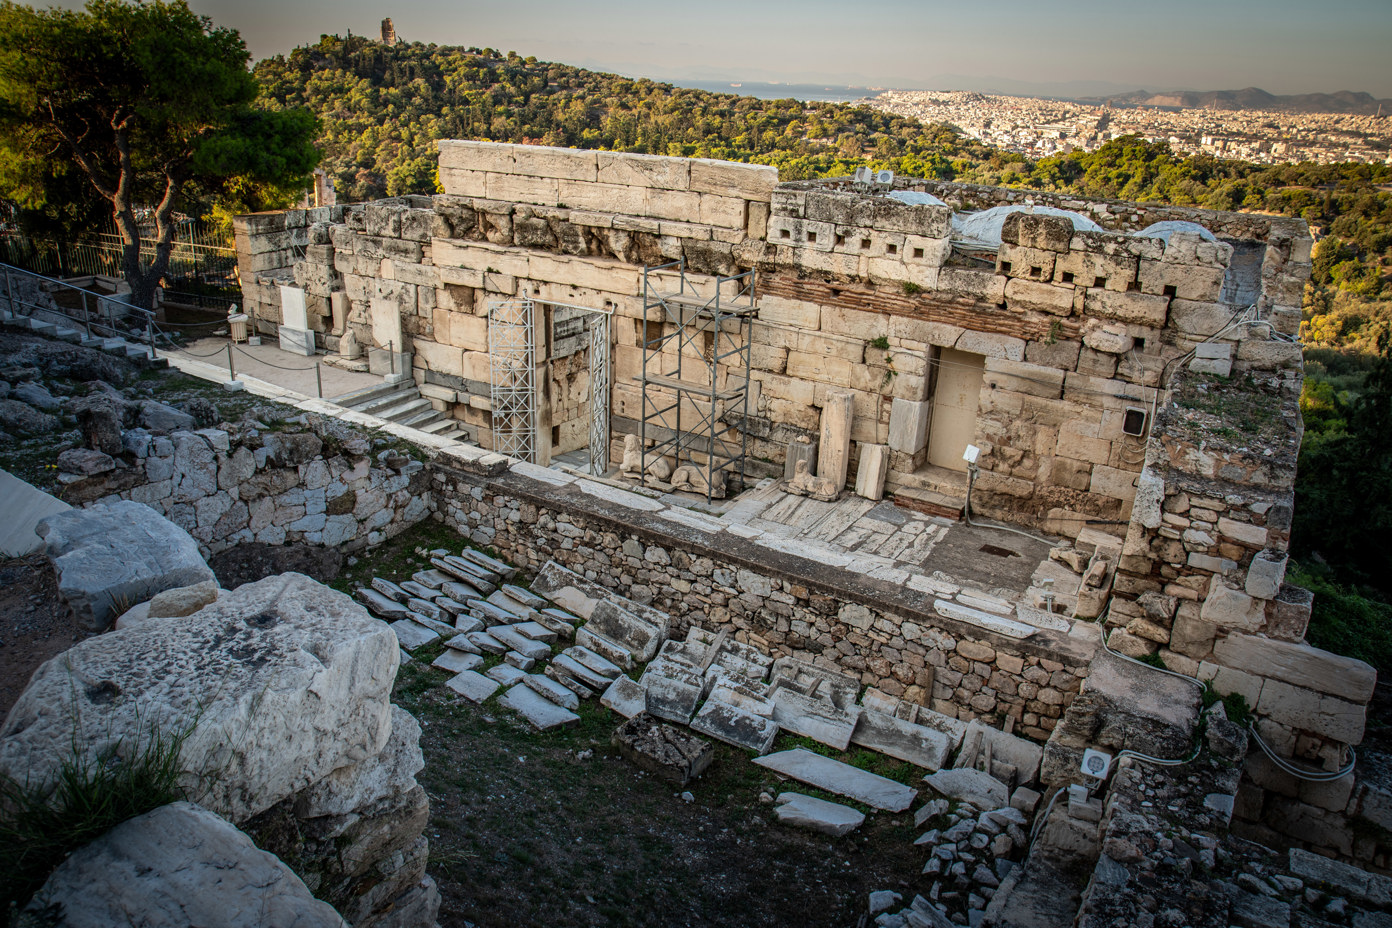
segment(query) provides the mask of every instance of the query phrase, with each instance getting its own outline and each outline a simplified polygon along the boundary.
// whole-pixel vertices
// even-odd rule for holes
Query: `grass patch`
[[[62,764],[51,787],[41,788],[0,776],[0,908],[22,907],[67,856],[119,824],[171,802],[187,798],[179,783],[182,771],[179,754],[183,743],[193,727],[170,734],[153,727],[122,755],[114,751],[99,757],[71,757]]]
[[[1370,589],[1341,584],[1326,574],[1299,565],[1291,568],[1287,581],[1311,590],[1315,595],[1311,620],[1306,635],[1307,641],[1316,647],[1370,663],[1382,676],[1392,670],[1392,606]]]

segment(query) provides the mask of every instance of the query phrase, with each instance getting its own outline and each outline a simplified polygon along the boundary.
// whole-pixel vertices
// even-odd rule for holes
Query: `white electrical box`
[[[1106,779],[1113,759],[1112,755],[1090,748],[1085,750],[1080,765],[1081,771],[1084,775],[1100,781]]]
[[[969,464],[975,464],[979,456],[980,450],[976,445],[967,444],[962,458]]]

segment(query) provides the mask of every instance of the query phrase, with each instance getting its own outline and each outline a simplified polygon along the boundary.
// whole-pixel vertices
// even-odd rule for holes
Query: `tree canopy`
[[[313,116],[304,111],[263,109],[253,106],[259,87],[247,68],[249,55],[239,35],[191,12],[185,0],[131,3],[120,0],[91,0],[83,10],[37,10],[8,1],[0,5],[0,193],[69,236],[92,218],[92,198],[105,203],[123,239],[123,269],[136,304],[147,306],[167,265],[178,212],[202,213],[218,197],[232,197],[241,208],[252,208],[291,189],[303,189],[319,157],[311,142],[317,130]],[[141,262],[141,219],[152,220],[155,233],[154,261]],[[78,177],[86,182],[82,197],[75,188]]]

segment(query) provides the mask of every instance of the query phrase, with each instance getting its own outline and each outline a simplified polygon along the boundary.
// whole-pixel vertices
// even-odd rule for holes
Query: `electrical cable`
[[[1331,772],[1314,772],[1301,769],[1275,754],[1274,750],[1261,738],[1254,725],[1249,722],[1248,731],[1264,754],[1284,772],[1299,779],[1314,782],[1331,782],[1342,778],[1353,772],[1357,762],[1356,750],[1351,745],[1347,747],[1351,758],[1347,765],[1340,770]]]

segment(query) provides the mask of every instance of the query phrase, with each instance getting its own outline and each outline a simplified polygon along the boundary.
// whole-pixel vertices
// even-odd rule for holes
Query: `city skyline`
[[[1383,53],[1392,40],[1392,6],[1375,0],[1336,0],[1317,8],[1289,0],[1217,4],[1180,0],[1160,8],[1082,0],[1046,9],[1017,0],[995,5],[989,20],[956,3],[887,1],[856,8],[820,1],[775,0],[754,6],[729,0],[710,0],[697,15],[668,4],[629,0],[582,8],[549,0],[523,0],[504,6],[420,0],[395,5],[307,0],[290,5],[262,0],[192,0],[191,8],[241,32],[256,60],[314,42],[323,33],[377,35],[381,18],[390,15],[402,40],[494,48],[626,75],[678,81],[769,81],[844,84],[886,88],[972,89],[1086,95],[1134,90],[1220,90],[1256,86],[1277,94],[1356,91],[1392,98],[1392,74]]]

